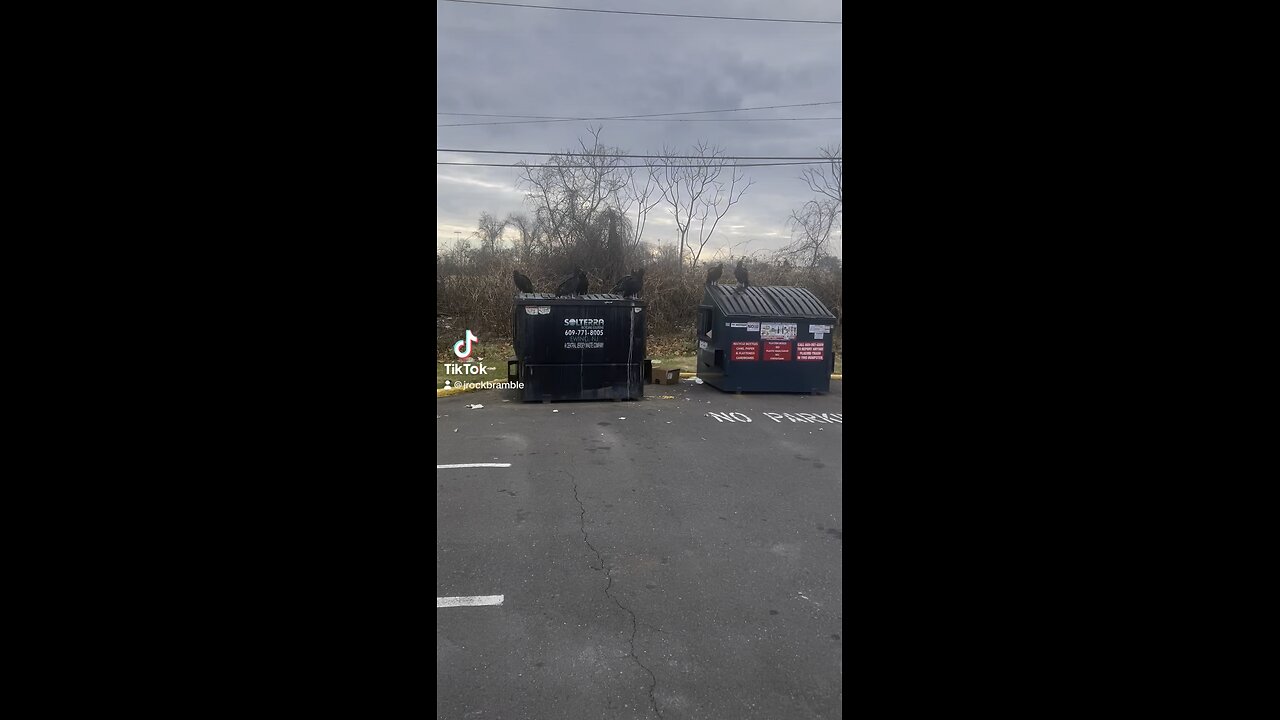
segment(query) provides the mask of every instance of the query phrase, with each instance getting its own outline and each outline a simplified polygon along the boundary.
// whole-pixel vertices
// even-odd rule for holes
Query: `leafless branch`
[[[676,224],[679,257],[682,267],[686,256],[690,259],[690,269],[696,268],[703,251],[712,237],[719,222],[738,201],[754,181],[744,178],[739,169],[723,158],[724,151],[703,141],[694,146],[692,153],[697,159],[676,160],[677,151],[664,146],[656,179],[663,198],[669,207]],[[727,182],[720,179],[726,166],[731,169]]]

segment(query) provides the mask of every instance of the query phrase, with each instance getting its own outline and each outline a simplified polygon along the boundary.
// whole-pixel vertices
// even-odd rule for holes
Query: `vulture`
[[[513,276],[516,287],[522,292],[527,293],[534,293],[534,289],[529,278],[517,270],[513,270]]]
[[[577,268],[575,273],[563,281],[557,288],[556,293],[556,297],[571,295],[582,285],[585,278],[585,273],[581,268]]]
[[[734,274],[743,289],[749,288],[748,274],[746,268],[743,267],[743,261],[739,260],[736,268]]]
[[[578,268],[578,274],[577,295],[583,295],[588,293],[588,277],[586,272],[580,268]]]
[[[618,280],[611,290],[610,292],[614,294],[620,294],[624,292],[628,283],[630,283],[632,279],[632,275],[627,275]]]
[[[573,291],[577,290],[577,274],[582,268],[578,268],[570,277],[564,278],[563,282],[556,288],[556,297],[560,297],[564,295],[573,295]]]
[[[722,263],[710,268],[706,277],[706,285],[710,285],[717,284],[723,272],[723,265]]]
[[[614,286],[611,292],[617,294],[621,294],[624,298],[630,296],[638,296],[643,285],[644,269],[632,270],[632,275],[625,276]]]

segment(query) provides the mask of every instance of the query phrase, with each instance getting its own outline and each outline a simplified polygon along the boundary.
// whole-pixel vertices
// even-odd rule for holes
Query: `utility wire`
[[[788,23],[842,25],[842,21],[835,21],[792,19],[699,15],[609,10],[578,8],[499,2],[484,0],[443,0],[447,2],[540,9],[597,13],[689,18]]]
[[[483,117],[570,120],[601,120],[657,117],[743,111],[800,107],[806,107],[842,104],[842,100],[822,102],[766,106],[713,110],[614,116],[577,117],[510,114],[453,113],[437,111],[436,115]]]
[[[437,161],[437,165],[467,166],[478,167],[519,167],[565,169],[580,169],[594,167],[590,165],[542,165],[490,163],[482,163]],[[768,163],[742,163],[724,164],[723,167],[764,167],[810,165],[826,164],[829,160],[821,162],[790,162]],[[698,168],[707,167],[707,164],[695,165],[640,164],[642,165],[603,165],[600,169],[629,168]]]
[[[790,121],[841,120],[843,117],[792,117],[790,118],[728,118],[706,119],[682,118],[649,119],[641,118],[612,118],[616,120],[626,122],[767,122]],[[554,123],[587,120],[598,120],[603,118],[585,118],[578,118],[484,122],[445,124],[438,124],[436,128],[448,127],[494,125],[527,124]]]
[[[674,159],[697,159],[734,160],[787,160],[830,161],[826,156],[692,156],[648,154],[600,153],[580,153],[572,151],[552,152],[512,151],[468,149],[437,149],[436,152],[473,153],[480,154],[517,155],[606,157]],[[839,156],[834,160],[840,160]]]

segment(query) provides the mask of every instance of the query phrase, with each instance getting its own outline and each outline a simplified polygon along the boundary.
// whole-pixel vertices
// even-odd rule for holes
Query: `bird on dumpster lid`
[[[578,277],[577,294],[582,295],[587,294],[589,285],[587,273],[579,267],[578,271],[579,275]]]
[[[717,284],[723,272],[723,265],[722,263],[710,268],[706,277],[706,285],[710,285]]]
[[[513,270],[513,276],[515,284],[519,290],[525,293],[534,293],[534,289],[529,278],[517,270]]]
[[[571,295],[575,293],[579,285],[580,277],[585,277],[585,274],[581,268],[576,268],[574,274],[565,279],[557,288],[556,293],[556,297]]]
[[[624,298],[638,295],[643,285],[644,269],[642,268],[637,270],[633,270],[631,275],[626,276],[620,279],[610,292],[615,294],[621,294]]]
[[[628,284],[632,279],[632,275],[627,275],[618,280],[613,287],[610,292],[614,294],[621,294],[626,288]]]
[[[749,283],[747,270],[743,265],[743,261],[740,259],[735,270],[734,275],[739,282],[742,289],[749,288]]]

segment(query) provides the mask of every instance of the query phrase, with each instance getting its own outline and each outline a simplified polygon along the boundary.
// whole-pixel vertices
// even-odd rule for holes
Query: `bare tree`
[[[537,220],[524,213],[509,213],[506,222],[507,226],[517,230],[518,236],[514,241],[517,260],[527,266],[540,254],[546,254],[549,248],[543,248],[542,243],[544,236],[542,227]]]
[[[634,241],[634,230],[629,217],[612,208],[608,208],[598,216],[590,232],[593,238],[598,237],[603,239],[606,263],[599,268],[602,280],[609,281],[615,280],[627,274],[628,261],[636,255]]]
[[[621,203],[620,194],[629,181],[626,169],[617,166],[623,164],[622,150],[601,145],[599,138],[601,128],[588,128],[593,140],[590,146],[580,140],[581,151],[569,151],[553,156],[541,166],[525,166],[519,184],[527,190],[526,199],[548,236],[561,251],[568,251],[587,240],[587,232],[600,212],[608,208],[618,208]]]
[[[628,182],[624,195],[628,201],[623,205],[635,205],[635,218],[632,224],[634,231],[627,249],[630,254],[638,250],[640,245],[647,222],[647,213],[663,201],[663,197],[658,187],[655,168],[649,167],[643,175],[639,173],[633,168],[629,168]]]
[[[792,229],[792,242],[781,250],[781,255],[793,257],[806,268],[816,268],[829,253],[832,235],[842,227],[842,159],[839,145],[821,149],[821,154],[829,160],[825,165],[804,169],[801,178],[818,197],[808,201],[799,210],[793,210],[787,222]]]
[[[506,227],[506,220],[500,220],[487,212],[482,212],[477,225],[477,230],[470,235],[480,242],[480,252],[493,255],[499,248],[499,243]]]
[[[755,181],[744,178],[737,165],[732,165],[722,157],[724,151],[703,141],[693,146],[694,159],[674,157],[678,152],[664,147],[656,176],[657,184],[670,209],[676,223],[680,268],[683,269],[686,256],[690,261],[690,269],[696,268],[704,248],[713,235],[717,224]],[[723,169],[730,167],[729,177],[723,178]]]
[[[813,268],[817,266],[820,259],[826,255],[830,244],[831,233],[839,213],[837,203],[829,200],[809,200],[798,210],[793,210],[787,224],[792,228],[792,242],[781,249],[781,255],[795,257],[804,267]]]
[[[838,205],[842,205],[842,161],[840,144],[819,149],[820,154],[828,159],[828,163],[822,166],[805,168],[802,172],[802,177],[813,192],[821,194]]]

